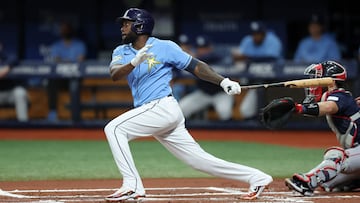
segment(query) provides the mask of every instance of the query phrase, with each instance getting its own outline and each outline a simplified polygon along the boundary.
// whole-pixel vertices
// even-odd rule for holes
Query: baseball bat
[[[323,78],[304,79],[294,80],[293,80],[281,82],[264,84],[253,85],[241,86],[242,89],[253,89],[260,88],[279,87],[299,88],[312,87],[323,86],[327,86],[331,84],[333,81],[334,80],[330,77],[327,77]]]

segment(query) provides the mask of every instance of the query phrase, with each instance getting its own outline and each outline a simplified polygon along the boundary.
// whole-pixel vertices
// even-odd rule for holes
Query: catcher
[[[360,108],[358,104],[359,98],[354,98],[349,91],[345,91],[344,87],[347,76],[346,69],[339,63],[332,61],[327,61],[317,64],[313,64],[305,69],[304,74],[313,78],[332,77],[335,81],[326,88],[318,87],[305,88],[306,96],[302,104],[297,104],[290,98],[282,98],[288,111],[284,113],[285,117],[289,117],[288,112],[300,114],[316,117],[325,116],[329,126],[335,134],[340,146],[331,147],[325,150],[322,162],[306,173],[296,173],[290,178],[285,179],[285,185],[290,189],[298,192],[305,196],[311,196],[318,187],[328,192],[337,191],[349,191],[354,189],[360,187],[360,126]],[[281,120],[279,125],[285,124]],[[268,116],[266,111],[262,113]],[[267,122],[266,117],[263,122]]]

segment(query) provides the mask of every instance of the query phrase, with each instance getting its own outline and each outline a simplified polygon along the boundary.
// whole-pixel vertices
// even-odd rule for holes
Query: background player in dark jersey
[[[327,191],[351,190],[358,187],[356,183],[360,176],[360,134],[360,108],[356,100],[349,91],[344,90],[344,84],[347,78],[346,69],[339,63],[332,61],[326,61],[318,64],[313,64],[306,68],[305,73],[313,78],[332,77],[334,81],[327,89],[324,93],[322,87],[310,88],[306,89],[307,95],[303,104],[296,104],[296,112],[308,116],[325,116],[329,126],[334,133],[341,147],[335,146],[327,149],[324,154],[323,161],[307,173],[295,173],[292,178],[285,179],[286,186],[306,196],[311,196],[316,188],[320,187]]]

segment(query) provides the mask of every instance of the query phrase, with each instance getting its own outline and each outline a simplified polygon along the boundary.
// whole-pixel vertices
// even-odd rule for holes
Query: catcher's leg
[[[340,173],[333,179],[321,185],[326,191],[349,191],[360,187],[360,153],[360,146],[356,146],[358,147],[347,149],[345,150],[347,155],[346,159],[343,162],[341,168],[341,173]]]
[[[336,177],[329,181],[325,183],[321,184],[321,186],[320,186],[324,191],[331,192],[350,191],[351,191],[360,187],[360,181],[359,177],[360,174],[358,173],[351,174],[339,173]]]
[[[306,196],[312,195],[314,190],[321,184],[325,183],[331,180],[337,176],[337,174],[341,172],[342,168],[342,164],[345,160],[347,156],[343,148],[337,147],[331,147],[326,150],[324,156],[324,160],[316,167],[307,173],[303,174],[295,173],[291,179],[286,179],[285,182],[286,186],[293,190],[294,190]]]

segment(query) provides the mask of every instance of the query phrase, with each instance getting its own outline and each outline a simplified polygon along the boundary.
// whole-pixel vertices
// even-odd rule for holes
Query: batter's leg
[[[171,97],[164,97],[166,98],[159,99],[129,111],[117,117],[111,121],[105,126],[104,130],[107,138],[115,161],[123,177],[123,186],[132,190],[141,195],[146,194],[139,174],[136,168],[129,146],[128,142],[139,137],[144,137],[151,136],[155,134],[165,134],[176,127],[179,119],[183,118],[181,111],[175,98]]]
[[[122,175],[123,179],[122,187],[133,191],[139,194],[145,194],[145,190],[140,176],[136,168],[130,149],[128,142],[130,140],[125,131],[123,131],[121,126],[123,122],[126,122],[127,118],[131,116],[133,112],[127,113],[129,114],[124,114],[120,117],[118,117],[111,121],[105,126],[104,131],[105,133],[116,164],[120,171]]]
[[[184,126],[183,122],[167,136],[155,136],[171,153],[184,162],[190,166],[195,169],[209,174],[215,176],[228,179],[238,180],[244,182],[249,183],[251,187],[262,186],[267,185],[272,182],[272,177],[269,175],[257,169],[239,164],[226,161],[218,158],[204,151],[201,147],[191,136]]]

